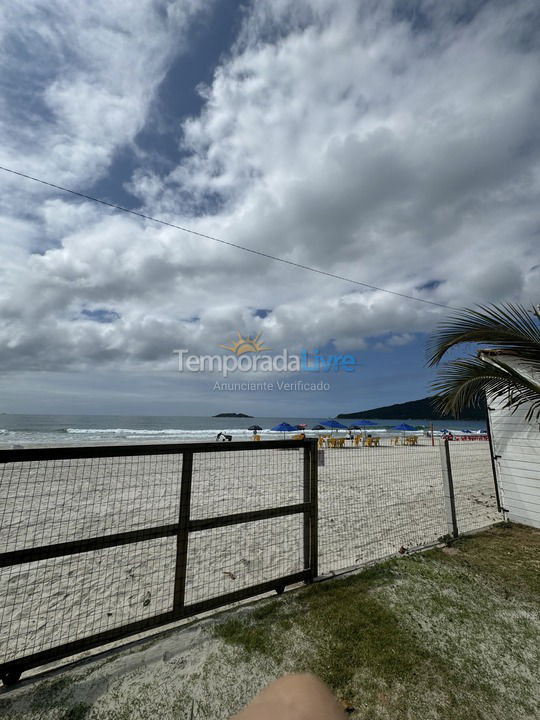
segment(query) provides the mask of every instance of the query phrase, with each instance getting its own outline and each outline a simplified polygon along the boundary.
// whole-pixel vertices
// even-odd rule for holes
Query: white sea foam
[[[234,429],[212,428],[194,430],[182,429],[142,429],[120,428],[106,428],[102,429],[98,428],[67,428],[66,432],[70,434],[83,435],[106,435],[129,436],[190,436],[201,437],[219,433],[220,432],[235,435],[251,435],[253,432],[246,429]]]

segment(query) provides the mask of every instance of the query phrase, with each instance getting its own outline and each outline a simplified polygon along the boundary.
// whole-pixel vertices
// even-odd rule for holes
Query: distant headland
[[[213,416],[213,417],[217,418],[219,417],[234,418],[252,418],[253,416],[242,413],[220,413],[218,414]]]
[[[432,397],[427,397],[422,399],[403,403],[350,413],[340,413],[335,417],[348,419],[359,418],[372,419],[376,418],[405,420],[410,419],[429,419],[434,420],[457,419],[450,416],[445,416],[434,409]],[[461,420],[476,420],[481,421],[486,419],[486,407],[485,402],[478,407],[465,409],[460,417]]]

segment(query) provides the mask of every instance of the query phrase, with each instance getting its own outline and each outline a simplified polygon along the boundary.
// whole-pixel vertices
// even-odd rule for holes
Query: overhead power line
[[[274,261],[307,271],[335,279],[366,288],[394,295],[406,299],[448,309],[455,309],[448,305],[387,289],[299,263],[235,243],[160,219],[84,193],[76,191],[42,179],[0,165],[0,170],[41,184],[52,188],[108,207],[118,211],[169,227],[246,252]]]

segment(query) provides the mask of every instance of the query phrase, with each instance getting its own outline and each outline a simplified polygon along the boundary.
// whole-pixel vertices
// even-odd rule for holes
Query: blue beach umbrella
[[[347,430],[348,428],[347,426],[334,419],[328,419],[330,420],[321,421],[321,425],[322,425],[329,428],[336,429],[343,429]]]
[[[414,431],[417,429],[416,428],[405,423],[401,423],[400,425],[394,427],[393,429],[399,431]]]
[[[285,422],[283,422],[272,428],[271,429],[272,431],[281,432],[296,432],[297,428]]]
[[[360,427],[362,427],[375,426],[379,424],[377,423],[367,419],[361,419],[363,420],[359,420],[354,424]]]

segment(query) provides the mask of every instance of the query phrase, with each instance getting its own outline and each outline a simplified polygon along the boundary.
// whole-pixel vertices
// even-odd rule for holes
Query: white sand
[[[177,539],[171,537],[0,569],[0,662],[171,610]],[[174,523],[178,522],[182,456],[134,457],[7,465],[0,469],[0,552]],[[319,574],[328,573],[434,542],[448,531],[443,495],[439,447],[388,447],[325,450],[325,465],[319,468]],[[186,602],[192,603],[304,569],[302,515],[284,517],[190,534]],[[222,451],[195,456],[191,518],[201,518],[303,502],[303,454],[296,450]],[[498,522],[487,443],[473,442],[452,445],[458,521],[465,532]]]

